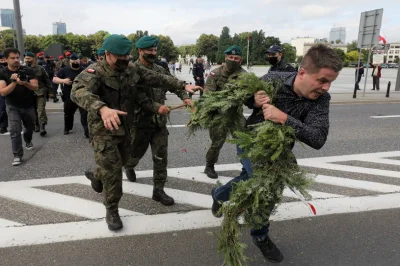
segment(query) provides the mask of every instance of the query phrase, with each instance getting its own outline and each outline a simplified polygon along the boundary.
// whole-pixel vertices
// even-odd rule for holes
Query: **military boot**
[[[102,182],[96,179],[93,172],[91,171],[85,171],[85,176],[91,181],[91,185],[94,190],[98,193],[102,193],[103,189],[103,187]]]
[[[204,172],[208,177],[212,179],[216,179],[218,178],[218,174],[215,170],[214,168],[214,164],[207,164],[205,168]]]
[[[45,136],[47,133],[45,129],[45,124],[41,124],[40,127],[40,134],[41,136]]]
[[[164,205],[167,206],[173,205],[174,203],[174,199],[166,194],[164,190],[160,188],[154,188],[153,190],[153,194],[152,199],[159,202]]]
[[[120,218],[118,211],[118,209],[111,209],[113,210],[107,209],[106,214],[106,222],[108,226],[108,229],[112,231],[116,231],[121,229],[123,228],[123,224]]]
[[[136,182],[136,174],[134,168],[125,168],[125,172],[128,180],[131,182]]]
[[[35,132],[40,132],[40,125],[39,124],[35,124],[34,131]]]

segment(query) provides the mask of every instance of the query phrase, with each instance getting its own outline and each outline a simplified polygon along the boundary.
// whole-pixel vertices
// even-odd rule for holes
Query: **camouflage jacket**
[[[224,86],[227,82],[229,78],[231,78],[236,79],[239,74],[247,72],[242,68],[232,73],[229,73],[226,69],[225,65],[223,65],[211,71],[206,81],[204,92],[211,91],[218,91],[222,90]]]
[[[127,117],[120,117],[122,123],[118,130],[111,131],[106,129],[102,120],[98,112],[101,107],[106,106],[110,108],[132,113],[134,109],[132,99],[136,92],[136,86],[144,84],[155,86],[163,86],[169,89],[183,89],[186,83],[173,77],[164,75],[144,68],[139,68],[131,62],[125,72],[118,72],[112,69],[105,60],[93,64],[76,77],[73,84],[71,94],[71,100],[84,109],[88,111],[88,123],[91,134],[101,136],[123,136],[129,132],[130,123]]]
[[[134,95],[134,113],[132,118],[133,126],[141,128],[154,127],[164,127],[167,123],[167,115],[158,115],[158,110],[160,106],[165,105],[165,98],[167,90],[168,89],[163,86],[156,88],[147,84],[142,84],[137,87],[137,95]],[[167,75],[172,76],[169,72],[162,67],[154,63],[150,66],[146,66],[138,60],[134,64],[139,68],[144,68],[149,69],[156,72]],[[183,88],[175,89],[177,88],[170,88],[169,91],[177,95],[182,100],[190,98],[186,92]]]
[[[49,77],[46,71],[42,66],[36,65],[35,66],[31,68],[34,70],[36,75],[36,79],[38,80],[38,90],[34,91],[37,96],[45,96],[49,93],[51,93],[51,83],[50,85]]]

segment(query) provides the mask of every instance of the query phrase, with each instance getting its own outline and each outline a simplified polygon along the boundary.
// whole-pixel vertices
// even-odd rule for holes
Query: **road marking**
[[[382,118],[400,118],[400,115],[389,115],[385,116],[370,116],[370,118],[379,118],[377,119]]]
[[[96,202],[39,189],[43,186],[77,184],[90,185],[89,181],[83,176],[64,177],[0,182],[0,196],[48,209],[72,214],[90,219],[86,221],[37,225],[25,225],[0,218],[0,247],[41,244],[78,240],[167,232],[220,226],[221,220],[212,216],[210,210],[198,210],[185,213],[173,213],[150,215],[144,215],[128,210],[120,210],[124,224],[124,228],[121,232],[115,233],[108,230],[103,218],[105,214],[103,205]],[[318,215],[346,213],[396,208],[400,208],[400,186],[324,175],[316,175],[315,182],[354,189],[362,189],[387,194],[370,196],[350,197],[342,195],[316,191],[308,191],[314,198],[310,201],[315,207]],[[394,157],[400,157],[400,151],[388,152],[301,159],[297,160],[300,165],[312,167],[338,170],[396,177],[400,177],[400,172],[348,166],[337,164],[344,161],[362,161],[387,165],[398,165],[398,161],[387,158]],[[210,179],[203,173],[204,166],[189,167],[168,169],[168,176],[189,181],[209,184],[224,183],[229,182],[233,178],[220,176],[218,180]],[[209,209],[212,203],[212,198],[208,195],[170,188],[166,188],[166,192],[172,196],[177,202]],[[301,201],[283,203],[279,205],[276,213],[271,219],[276,221],[314,216]],[[124,193],[151,198],[153,185],[142,184],[124,181]],[[241,171],[241,164],[232,164],[216,165],[216,171]],[[137,171],[137,178],[149,178],[153,176],[153,170]],[[298,198],[290,190],[284,189],[284,197]]]

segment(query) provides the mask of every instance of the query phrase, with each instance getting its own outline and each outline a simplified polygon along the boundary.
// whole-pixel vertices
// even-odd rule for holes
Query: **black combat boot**
[[[102,182],[96,179],[93,172],[91,171],[85,171],[85,176],[91,181],[91,185],[94,190],[98,193],[102,193],[103,189],[103,187]]]
[[[213,202],[211,210],[212,210],[212,214],[217,218],[223,217],[221,216],[223,215],[219,213],[219,211],[222,206],[214,197],[214,195],[216,188],[213,188],[211,192],[211,195],[213,199]]]
[[[41,124],[40,127],[40,134],[41,136],[45,136],[47,133],[45,129],[45,124]]]
[[[64,129],[64,135],[68,135],[69,134],[69,130],[65,128]]]
[[[121,229],[123,228],[123,224],[120,218],[118,211],[118,209],[113,209],[111,210],[107,209],[106,214],[106,222],[108,226],[108,229],[112,231],[116,231]]]
[[[163,189],[159,188],[154,188],[153,190],[153,194],[152,199],[159,202],[164,205],[167,206],[173,205],[174,203],[174,199],[166,194]]]
[[[134,168],[125,168],[125,172],[128,180],[131,182],[136,182],[136,174]]]
[[[207,164],[205,168],[204,172],[208,177],[212,179],[216,179],[218,178],[218,174],[215,170],[214,168],[214,164]]]
[[[40,132],[40,125],[39,124],[35,124],[34,131],[35,132]]]
[[[265,259],[273,263],[277,263],[282,262],[284,258],[281,252],[280,251],[268,236],[261,238],[253,238],[253,241],[255,245],[259,248],[263,255]]]

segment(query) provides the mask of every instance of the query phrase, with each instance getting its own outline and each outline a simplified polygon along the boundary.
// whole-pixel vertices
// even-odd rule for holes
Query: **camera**
[[[27,72],[26,74],[26,69],[24,68],[20,68],[18,71],[18,76],[21,81],[27,81],[28,79]]]

